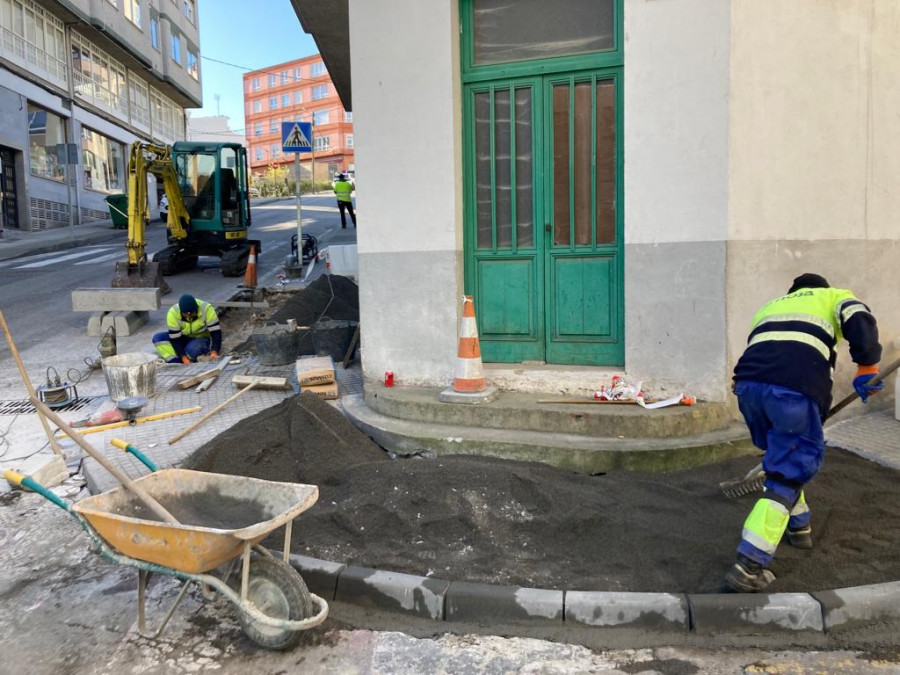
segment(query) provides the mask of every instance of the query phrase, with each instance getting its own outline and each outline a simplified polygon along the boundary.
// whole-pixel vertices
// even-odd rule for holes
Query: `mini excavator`
[[[128,171],[128,262],[118,262],[112,284],[113,288],[136,288],[159,287],[165,294],[169,289],[163,278],[195,266],[200,255],[220,257],[222,275],[228,277],[241,276],[247,267],[251,245],[261,252],[261,241],[247,239],[251,222],[246,149],[238,143],[176,142],[173,146],[149,144],[137,141],[131,144]],[[147,177],[152,174],[162,181],[169,204],[167,220],[167,246],[160,250],[148,262],[146,248],[146,228],[149,221]]]

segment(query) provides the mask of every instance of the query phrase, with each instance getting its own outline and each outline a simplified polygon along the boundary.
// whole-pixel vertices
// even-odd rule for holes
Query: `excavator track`
[[[227,250],[222,253],[221,260],[221,272],[224,277],[234,277],[243,275],[247,267],[250,250],[248,245]]]
[[[153,261],[158,263],[160,272],[164,276],[170,276],[197,266],[198,256],[185,249],[182,249],[177,246],[168,246],[155,253],[153,257]]]

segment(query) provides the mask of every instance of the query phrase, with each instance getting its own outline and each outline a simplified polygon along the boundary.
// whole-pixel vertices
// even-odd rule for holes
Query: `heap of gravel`
[[[288,400],[280,407],[247,419],[208,443],[194,468],[271,479],[318,483],[320,501],[298,519],[294,529],[294,552],[341,562],[447,579],[576,590],[687,592],[720,592],[745,518],[758,495],[729,501],[719,493],[718,482],[742,476],[756,460],[748,458],[658,476],[625,472],[591,477],[536,464],[463,456],[385,461],[387,455],[327,404],[307,395]],[[900,579],[900,505],[894,496],[898,473],[842,451],[829,449],[824,469],[808,487],[807,498],[813,513],[814,550],[804,551],[782,544],[772,568],[777,577],[772,592],[814,591]]]
[[[279,323],[284,323],[289,319],[295,319],[298,325],[312,326],[316,321],[325,319],[355,321],[359,321],[359,301],[358,286],[350,279],[336,275],[324,275],[318,278],[303,290],[295,294],[269,318]]]

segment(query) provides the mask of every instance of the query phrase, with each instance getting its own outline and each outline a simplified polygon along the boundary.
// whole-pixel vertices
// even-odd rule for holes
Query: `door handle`
[[[545,224],[545,232],[549,234],[550,233],[552,232],[551,224],[547,223],[549,224]]]

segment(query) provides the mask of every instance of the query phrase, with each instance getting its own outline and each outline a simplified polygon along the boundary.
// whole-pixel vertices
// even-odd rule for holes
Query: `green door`
[[[484,361],[502,362],[541,361],[560,364],[621,365],[624,357],[623,332],[621,173],[621,120],[620,69],[609,69],[476,83],[466,86],[466,277],[468,290],[474,294]]]

